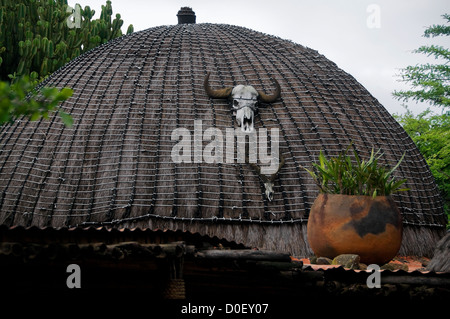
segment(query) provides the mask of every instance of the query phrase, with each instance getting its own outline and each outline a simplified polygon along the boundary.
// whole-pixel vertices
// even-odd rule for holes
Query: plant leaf
[[[71,128],[73,124],[73,120],[72,116],[66,113],[61,110],[59,110],[59,114],[65,126]]]

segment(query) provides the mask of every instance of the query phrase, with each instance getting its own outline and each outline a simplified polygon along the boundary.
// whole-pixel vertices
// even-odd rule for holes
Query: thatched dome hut
[[[250,246],[306,255],[312,253],[305,237],[309,211],[318,192],[316,185],[304,169],[317,159],[320,149],[332,156],[343,150],[352,142],[359,155],[366,158],[373,148],[382,150],[384,163],[393,166],[405,152],[407,156],[395,173],[400,178],[406,178],[410,191],[393,195],[403,215],[404,239],[400,254],[430,255],[438,239],[444,235],[446,219],[438,189],[426,163],[411,139],[380,103],[356,80],[318,52],[295,43],[238,26],[215,24],[181,23],[177,25],[155,27],[113,40],[75,59],[49,77],[42,85],[73,88],[75,94],[62,105],[63,110],[71,114],[74,120],[72,128],[65,127],[58,116],[33,122],[23,119],[0,129],[0,224],[9,226],[68,227],[102,226],[120,229],[134,228],[183,230],[227,239]],[[281,88],[281,96],[273,103],[261,105],[254,118],[255,129],[279,129],[279,149],[285,161],[274,180],[273,201],[266,198],[263,182],[250,166],[237,160],[209,163],[196,157],[194,143],[204,151],[212,140],[205,135],[208,128],[222,132],[224,146],[227,129],[238,127],[226,99],[212,99],[206,94],[203,83],[208,72],[212,72],[208,82],[212,88],[231,87],[241,84],[251,85],[258,91],[272,94],[276,80]],[[172,137],[178,127],[191,135],[191,160],[175,163],[171,152],[180,139]],[[201,135],[196,135],[196,124],[201,123]]]

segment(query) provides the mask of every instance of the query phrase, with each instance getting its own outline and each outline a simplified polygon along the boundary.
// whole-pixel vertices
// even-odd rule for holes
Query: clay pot
[[[341,254],[358,254],[362,263],[371,264],[383,264],[391,260],[397,253],[400,247],[402,238],[402,222],[401,215],[393,199],[388,196],[381,196],[375,197],[332,194],[319,194],[311,209],[307,227],[307,235],[310,246],[317,256],[333,258]]]

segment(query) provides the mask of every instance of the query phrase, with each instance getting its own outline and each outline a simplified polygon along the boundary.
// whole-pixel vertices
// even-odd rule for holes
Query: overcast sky
[[[335,63],[342,69],[353,76],[392,113],[404,113],[403,103],[392,98],[391,91],[409,88],[404,83],[400,83],[395,75],[399,73],[400,68],[425,62],[436,63],[436,60],[411,52],[422,45],[432,43],[450,47],[450,39],[442,37],[431,39],[422,37],[424,30],[429,26],[435,24],[445,24],[441,14],[450,13],[450,0],[442,0],[288,0],[165,0],[159,1],[145,0],[112,0],[113,14],[120,13],[125,25],[121,28],[125,32],[129,24],[133,24],[135,32],[160,25],[172,25],[177,23],[177,11],[184,6],[191,7],[196,14],[197,23],[222,23],[241,26],[283,38],[316,50]],[[101,7],[107,0],[68,0],[69,5],[74,7],[77,2],[83,7],[88,5],[97,12],[94,18],[99,18]],[[429,105],[410,102],[406,103],[414,113],[425,110]]]

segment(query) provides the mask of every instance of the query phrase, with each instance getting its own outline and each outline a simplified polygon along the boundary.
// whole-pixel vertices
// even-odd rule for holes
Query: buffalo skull
[[[210,74],[209,71],[204,80],[204,88],[209,97],[223,99],[231,99],[232,105],[233,115],[235,115],[238,126],[240,126],[242,131],[248,133],[252,132],[254,128],[254,117],[258,107],[258,102],[268,103],[272,103],[280,96],[281,90],[279,83],[275,79],[274,82],[276,87],[275,92],[271,95],[267,95],[264,93],[257,90],[251,86],[245,85],[238,85],[234,87],[230,87],[214,90],[209,86],[209,78]]]

